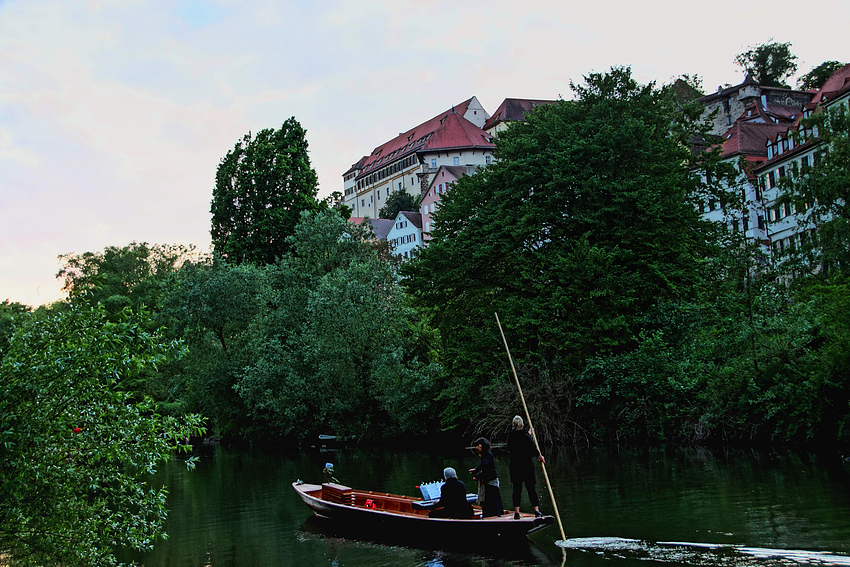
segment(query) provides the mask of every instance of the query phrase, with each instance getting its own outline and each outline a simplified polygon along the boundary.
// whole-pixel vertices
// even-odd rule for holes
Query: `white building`
[[[409,258],[413,255],[413,251],[422,245],[422,222],[420,213],[411,211],[400,211],[396,217],[393,225],[390,229],[387,235],[387,240],[390,245],[392,254],[404,258]]]

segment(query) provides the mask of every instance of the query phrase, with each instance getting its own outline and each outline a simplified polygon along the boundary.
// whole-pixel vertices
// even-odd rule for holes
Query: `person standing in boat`
[[[536,479],[534,467],[534,459],[545,464],[545,459],[540,453],[529,431],[525,431],[522,417],[518,415],[512,419],[512,429],[508,436],[507,447],[510,454],[509,472],[512,485],[512,503],[515,510],[514,519],[520,519],[520,506],[523,482],[524,483],[536,517],[541,517],[539,497],[536,490]]]
[[[448,467],[443,470],[444,483],[441,488],[441,493],[440,498],[434,509],[428,515],[433,518],[472,519],[474,512],[472,505],[467,501],[465,483],[458,479],[455,469],[451,467]]]
[[[499,482],[496,467],[496,461],[494,456],[490,449],[490,442],[485,438],[481,437],[474,442],[473,445],[481,460],[476,468],[469,470],[475,480],[479,481],[479,486],[483,488],[482,517],[498,516],[502,516],[503,506],[501,496],[499,489]]]

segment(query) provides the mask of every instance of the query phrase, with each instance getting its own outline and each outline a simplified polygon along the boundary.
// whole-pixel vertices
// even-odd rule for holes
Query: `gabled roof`
[[[802,115],[802,106],[795,106],[769,102],[763,104],[762,99],[755,99],[746,105],[745,109],[736,121],[755,122],[761,121],[764,122],[780,123],[789,126],[794,124],[795,120]]]
[[[421,213],[413,211],[400,211],[396,218],[397,220],[399,216],[403,216],[417,228],[421,230],[422,228],[422,222]],[[396,221],[390,221],[394,223]]]
[[[811,101],[814,103],[821,103],[824,99],[828,100],[837,96],[850,88],[850,64],[847,64],[833,72]]]
[[[538,106],[556,103],[558,101],[552,100],[520,99],[511,98],[506,98],[486,122],[483,127],[484,130],[489,130],[502,122],[519,121],[524,121],[526,113]]]
[[[766,141],[787,130],[790,124],[785,123],[737,121],[723,136],[724,140],[722,145],[721,158],[729,158],[739,155],[755,157],[766,159],[767,155]]]
[[[361,170],[369,156],[364,156],[350,167],[343,175],[344,176],[354,171]]]
[[[367,175],[401,158],[419,151],[429,151],[462,147],[494,147],[488,135],[463,117],[471,104],[473,97],[402,133],[374,149],[363,163],[363,168],[358,177]]]
[[[445,119],[422,146],[420,150],[433,151],[439,149],[445,149],[475,147],[493,148],[494,144],[487,133],[453,111],[447,115]]]
[[[387,241],[387,236],[395,221],[391,219],[374,219],[367,217],[350,217],[348,222],[359,225],[368,222],[370,223],[377,239],[381,241]]]
[[[806,105],[806,108],[815,110],[831,99],[850,91],[850,63],[833,72],[824,84],[817,92],[810,103]],[[819,139],[810,138],[801,143],[795,144],[794,148],[776,155],[759,166],[758,170],[763,170],[775,163],[791,159],[807,151],[819,143]],[[798,130],[801,126],[802,116],[798,116],[792,126],[787,126],[781,131],[768,138],[771,143],[780,138],[788,138],[790,130]]]

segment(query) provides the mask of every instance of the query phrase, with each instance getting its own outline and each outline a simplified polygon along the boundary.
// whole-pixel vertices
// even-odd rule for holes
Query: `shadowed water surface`
[[[169,486],[168,540],[157,544],[153,552],[135,557],[144,566],[250,566],[301,565],[499,566],[503,565],[646,566],[647,562],[669,565],[716,565],[746,567],[782,565],[850,565],[850,465],[839,458],[820,458],[784,453],[690,450],[612,450],[558,451],[547,455],[547,467],[568,539],[562,541],[557,525],[534,535],[527,546],[446,551],[397,546],[385,541],[355,537],[314,517],[289,486],[296,479],[318,483],[325,462],[334,462],[336,476],[343,484],[383,491],[415,495],[418,483],[438,479],[444,466],[453,466],[471,487],[466,471],[478,462],[468,451],[426,452],[354,449],[327,452],[230,451],[218,448],[204,452],[195,471],[187,471],[181,460],[172,460],[155,478]],[[508,455],[497,451],[504,503],[510,503],[510,485],[507,475]],[[553,511],[542,477],[538,475],[544,511]],[[530,509],[524,495],[523,508]]]

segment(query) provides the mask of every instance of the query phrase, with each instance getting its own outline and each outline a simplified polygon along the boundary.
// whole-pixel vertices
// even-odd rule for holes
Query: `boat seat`
[[[442,481],[434,481],[436,482],[422,483],[418,486],[422,495],[423,500],[413,502],[413,507],[419,509],[427,509],[436,505],[440,498],[441,492],[441,488],[445,482]],[[472,504],[475,504],[478,498],[477,494],[468,493],[466,496],[467,501]]]

